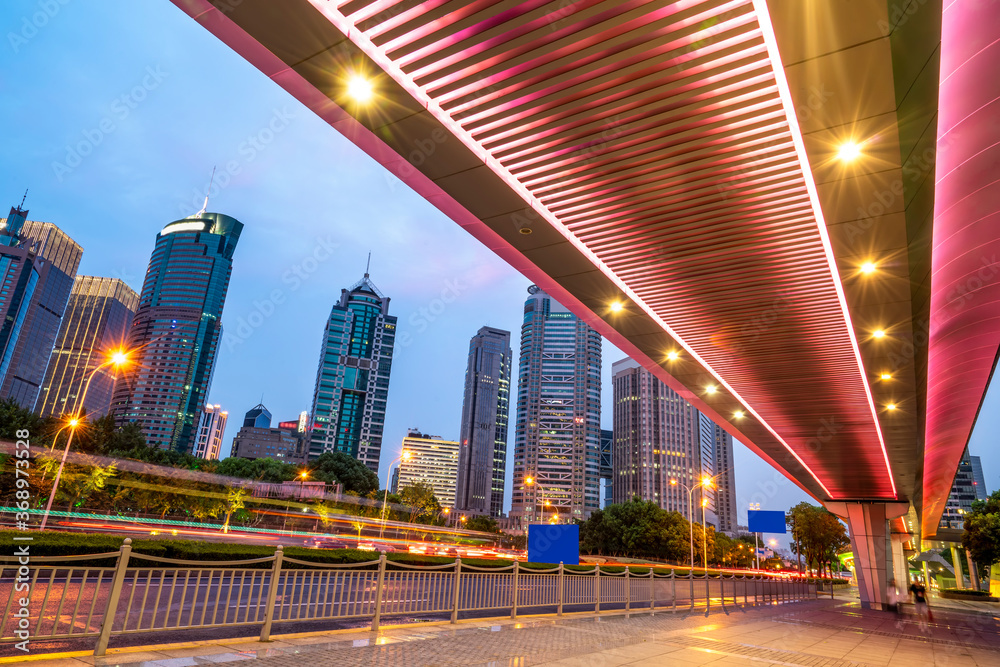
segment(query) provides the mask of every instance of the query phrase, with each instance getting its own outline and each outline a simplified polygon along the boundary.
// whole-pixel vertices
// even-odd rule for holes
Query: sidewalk
[[[121,649],[102,658],[68,655],[28,662],[33,667],[70,667],[124,665],[131,667],[182,667],[252,660],[262,667],[291,667],[308,663],[312,667],[427,665],[553,666],[558,665],[702,665],[797,665],[823,667],[883,666],[891,664],[955,666],[1000,665],[1000,623],[985,614],[975,619],[937,618],[929,636],[923,636],[910,621],[898,630],[894,614],[862,610],[855,604],[836,599],[753,607],[678,612],[582,614],[558,618],[550,616],[518,620],[469,620],[453,625],[446,622],[383,628],[380,632],[352,630],[280,636],[270,644],[247,641],[151,646],[138,649]]]

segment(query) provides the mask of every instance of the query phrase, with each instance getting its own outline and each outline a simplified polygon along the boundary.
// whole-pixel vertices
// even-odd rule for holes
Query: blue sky
[[[231,215],[244,223],[223,320],[230,337],[221,345],[210,399],[231,412],[225,452],[245,412],[262,398],[277,419],[291,419],[310,407],[322,331],[332,303],[363,274],[367,252],[372,251],[371,278],[388,296],[407,344],[396,345],[382,461],[395,457],[408,426],[452,438],[458,432],[468,340],[485,323],[513,331],[515,353],[528,281],[167,1],[9,0],[0,6],[4,36],[0,49],[0,125],[5,129],[0,164],[0,208],[18,203],[26,187],[31,219],[55,222],[85,248],[80,273],[121,278],[139,291],[156,233],[167,223],[199,210],[213,166],[220,168],[209,209]],[[763,509],[784,509],[807,497],[740,444],[736,446],[736,469],[741,522],[745,522],[747,501],[761,501]],[[983,456],[989,489],[997,488],[1000,462],[992,452],[1000,420],[1000,394],[991,392],[972,441],[972,452]],[[604,426],[610,429],[610,367],[622,354],[606,342],[604,352]]]

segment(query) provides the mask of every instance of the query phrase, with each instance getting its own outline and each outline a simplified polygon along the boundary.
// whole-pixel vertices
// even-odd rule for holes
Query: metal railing
[[[672,609],[797,601],[817,597],[817,584],[797,577],[729,574],[679,575],[672,569],[643,566],[616,566],[617,572],[596,564],[589,569],[560,565],[545,569],[527,568],[519,563],[493,568],[472,566],[459,560],[442,565],[416,566],[386,560],[384,552],[377,560],[350,564],[323,564],[286,557],[280,545],[272,556],[238,561],[189,561],[132,553],[130,539],[126,539],[118,552],[73,556],[33,557],[28,571],[12,557],[0,557],[0,601],[7,603],[0,625],[0,641],[96,637],[94,655],[105,655],[110,636],[232,626],[260,625],[260,641],[268,641],[274,623],[371,618],[371,630],[378,630],[382,617],[407,614],[448,614],[454,624],[462,613],[491,612],[516,618],[522,614],[579,611]],[[115,567],[76,567],[73,563],[116,559]],[[11,612],[27,608],[27,619]]]

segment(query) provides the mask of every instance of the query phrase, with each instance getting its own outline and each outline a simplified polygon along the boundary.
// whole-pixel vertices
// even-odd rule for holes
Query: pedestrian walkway
[[[280,636],[269,645],[250,641],[125,649],[102,658],[65,656],[31,663],[35,667],[69,667],[121,665],[131,667],[186,667],[252,660],[258,667],[330,667],[487,665],[493,667],[659,665],[789,665],[817,667],[841,667],[901,665],[933,665],[937,667],[1000,665],[1000,623],[991,615],[941,611],[926,636],[907,618],[899,630],[895,614],[864,610],[852,602],[826,599],[806,602],[681,612],[585,614],[560,618],[552,616],[518,621],[474,620],[383,628],[379,633],[355,630]]]

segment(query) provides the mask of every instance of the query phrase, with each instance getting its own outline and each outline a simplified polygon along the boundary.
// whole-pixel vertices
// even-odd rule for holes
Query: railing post
[[[512,597],[512,602],[511,619],[516,619],[517,617],[519,586],[519,563],[516,559],[513,564],[512,577],[513,586]]]
[[[655,610],[655,572],[653,567],[651,566],[649,571],[650,583],[650,610]]]
[[[557,615],[559,616],[563,616],[564,594],[564,565],[561,560],[558,566],[558,583],[559,589]]]
[[[694,607],[694,595],[693,572],[693,566],[689,571],[689,578],[690,600],[690,607],[693,611]]]
[[[460,599],[461,564],[461,558],[457,557],[455,561],[454,579],[453,586],[453,602],[450,622],[453,624],[457,623]]]
[[[624,577],[626,592],[626,612],[630,612],[631,602],[631,590],[630,571],[630,567],[626,564],[625,577]]]
[[[710,607],[710,585],[709,574],[706,568],[705,575],[705,579],[706,587],[705,585],[706,593],[706,612]]]
[[[283,556],[283,549],[282,545],[277,545],[275,553],[270,578],[266,603],[265,620],[263,624],[259,641],[264,642],[271,641],[269,637],[273,621],[277,589],[280,575]]]
[[[601,592],[600,585],[600,564],[595,562],[595,578],[594,582],[595,594],[595,613],[600,613]]]
[[[672,612],[676,612],[676,574],[674,569],[671,569],[670,575],[671,581],[671,590]]]
[[[371,631],[376,631],[379,629],[382,606],[385,573],[386,569],[386,551],[380,553],[379,561],[376,588],[376,601],[375,609],[371,626]]]
[[[105,656],[116,614],[118,604],[131,552],[131,538],[126,538],[121,545],[113,576],[111,589],[94,652],[94,656]],[[69,586],[68,580],[65,586]]]

